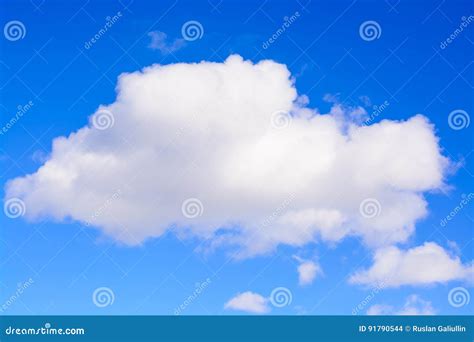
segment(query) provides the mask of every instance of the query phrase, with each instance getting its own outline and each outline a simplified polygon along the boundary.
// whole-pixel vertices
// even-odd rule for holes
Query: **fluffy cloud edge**
[[[225,303],[224,308],[227,310],[231,310],[240,311],[257,314],[262,314],[267,313],[271,310],[268,304],[268,299],[257,293],[250,291],[246,291],[238,294]]]
[[[385,287],[416,286],[424,286],[432,284],[446,283],[452,281],[465,281],[472,284],[474,277],[474,267],[473,263],[463,264],[458,256],[452,256],[443,248],[434,242],[426,242],[422,245],[405,250],[403,250],[395,246],[378,249],[375,253],[373,263],[368,269],[359,271],[350,277],[349,282],[353,284],[358,284],[376,286],[381,284]]]
[[[66,137],[55,138],[51,158],[33,174],[16,178],[7,184],[6,197],[19,197],[25,201],[28,217],[50,216],[57,220],[72,218],[99,228],[117,240],[132,245],[160,236],[170,229],[212,239],[215,245],[235,244],[244,249],[244,257],[271,252],[280,244],[299,247],[318,240],[336,242],[350,235],[359,236],[370,247],[406,241],[415,229],[415,223],[426,215],[428,207],[422,192],[442,188],[448,160],[442,155],[433,126],[425,117],[418,115],[402,121],[385,120],[369,126],[356,124],[353,118],[365,115],[363,110],[334,105],[329,114],[322,114],[308,107],[304,95],[299,97],[287,66],[268,60],[253,63],[231,55],[224,63],[205,62],[190,64],[155,65],[120,77],[116,102],[102,107],[91,117],[91,124]],[[177,170],[189,171],[193,166],[189,158],[199,156],[210,169],[195,170],[193,177],[182,178],[172,187],[167,177],[175,176]],[[197,199],[198,215],[185,210],[184,205],[191,198]],[[113,113],[111,125],[102,126],[103,113]],[[156,151],[162,151],[170,140],[174,145],[156,160]],[[124,136],[139,144],[132,149],[123,143]],[[122,180],[131,178],[137,182],[131,187]],[[230,230],[229,234],[216,234],[224,228]],[[351,179],[349,189],[341,180]],[[194,113],[197,108],[200,112],[197,121]],[[361,207],[367,201],[372,207]]]

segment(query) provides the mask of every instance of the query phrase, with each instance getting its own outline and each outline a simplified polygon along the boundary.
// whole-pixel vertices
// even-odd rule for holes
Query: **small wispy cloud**
[[[166,33],[159,31],[153,31],[148,33],[148,35],[151,39],[151,40],[148,46],[150,49],[159,51],[163,54],[169,54],[174,52],[180,49],[185,45],[186,41],[181,38],[177,38],[172,41],[168,39],[168,37]]]
[[[241,293],[232,298],[225,304],[224,308],[227,309],[259,314],[265,313],[270,311],[268,304],[268,299],[257,293],[246,291],[248,292]]]
[[[406,285],[417,286],[439,283],[444,283],[455,280],[466,281],[472,281],[474,273],[474,265],[471,263],[462,263],[460,257],[450,255],[445,249],[434,242],[426,242],[422,245],[406,250],[402,250],[395,246],[391,246],[379,249],[375,252],[373,265],[368,269],[355,273],[350,279],[350,283],[369,285],[373,285],[383,283],[388,287],[397,287]]]
[[[299,278],[299,285],[303,286],[312,284],[317,276],[322,274],[322,270],[319,264],[310,260],[306,260],[301,258],[297,256],[292,257],[300,263],[297,269]]]
[[[393,306],[381,304],[376,304],[370,307],[367,311],[367,315],[432,315],[436,314],[436,310],[433,307],[431,302],[424,300],[417,295],[413,294],[408,297],[407,298],[403,307],[398,309],[394,308]]]

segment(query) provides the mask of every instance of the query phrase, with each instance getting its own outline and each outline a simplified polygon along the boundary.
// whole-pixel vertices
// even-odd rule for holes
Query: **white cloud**
[[[380,304],[376,304],[370,307],[367,311],[367,315],[433,315],[437,312],[433,307],[431,302],[423,300],[419,296],[415,295],[410,295],[406,300],[404,306],[397,309],[392,306],[388,305]]]
[[[443,283],[454,280],[472,280],[474,273],[474,266],[471,264],[463,264],[459,258],[455,256],[451,256],[440,246],[433,242],[427,242],[422,245],[405,251],[393,246],[380,249],[375,253],[373,265],[368,269],[357,273],[351,277],[350,281],[354,283],[370,285],[383,283],[385,287],[396,287],[404,285],[425,285],[435,283]]]
[[[232,310],[243,311],[253,313],[265,313],[271,310],[268,305],[268,300],[264,297],[259,294],[248,291],[237,295],[231,299],[225,304],[224,308]]]
[[[297,268],[298,273],[299,277],[299,284],[303,286],[311,284],[318,275],[322,274],[322,270],[319,264],[313,261],[303,259],[299,257],[295,256],[293,257],[300,263]]]
[[[418,115],[404,121],[384,121],[368,126],[359,126],[354,120],[364,114],[362,108],[348,109],[336,104],[329,113],[323,114],[307,107],[307,98],[298,95],[286,66],[267,60],[254,64],[232,55],[223,63],[154,65],[139,72],[120,75],[116,101],[108,106],[101,106],[90,120],[97,123],[105,109],[113,114],[113,126],[102,131],[89,125],[68,136],[54,139],[51,157],[35,173],[14,179],[7,184],[6,197],[20,197],[26,204],[29,219],[45,216],[58,220],[72,219],[89,223],[119,241],[129,244],[137,244],[171,230],[179,234],[209,238],[209,246],[238,245],[241,257],[270,252],[280,244],[298,247],[318,240],[336,242],[349,235],[360,236],[369,246],[378,247],[404,241],[413,233],[416,221],[424,217],[427,211],[423,192],[441,188],[448,161],[441,155],[434,129],[425,117]],[[381,209],[373,218],[361,215],[359,205],[367,198],[377,199]],[[198,215],[182,215],[182,204],[189,198],[198,199],[203,206]]]
[[[163,54],[167,54],[172,53],[178,50],[183,47],[186,43],[184,39],[176,39],[172,42],[168,41],[167,34],[163,32],[159,31],[153,31],[148,33],[148,35],[151,39],[150,43],[149,43],[148,47],[154,50],[159,50]]]

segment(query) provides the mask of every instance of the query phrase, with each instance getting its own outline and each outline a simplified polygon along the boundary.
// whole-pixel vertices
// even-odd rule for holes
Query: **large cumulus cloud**
[[[116,102],[100,108],[91,116],[91,123],[68,136],[55,139],[50,157],[35,173],[14,179],[7,184],[6,198],[18,197],[25,201],[29,218],[45,216],[60,220],[70,218],[98,228],[116,240],[129,244],[137,244],[170,230],[207,239],[211,245],[231,244],[237,246],[244,256],[268,252],[280,244],[299,246],[318,240],[336,242],[349,235],[359,236],[369,246],[376,248],[404,241],[413,233],[416,221],[424,217],[427,211],[424,192],[441,188],[448,161],[442,156],[434,128],[424,116],[416,115],[405,121],[385,121],[367,126],[358,124],[352,117],[364,114],[362,109],[348,109],[336,104],[329,113],[323,114],[309,108],[305,97],[298,94],[287,67],[267,59],[256,64],[232,55],[223,63],[204,62],[193,64],[154,65],[137,72],[121,75],[118,82]],[[197,212],[185,206],[195,203]],[[102,126],[104,118],[113,120]]]

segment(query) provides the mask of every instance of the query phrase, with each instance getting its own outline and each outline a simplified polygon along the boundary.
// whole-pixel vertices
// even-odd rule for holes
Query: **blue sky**
[[[134,72],[152,64],[193,63],[202,61],[223,62],[229,55],[237,54],[255,63],[267,58],[286,65],[293,76],[298,93],[309,97],[308,108],[318,108],[321,113],[330,112],[332,104],[323,100],[328,93],[338,98],[337,102],[349,108],[363,106],[370,116],[375,106],[388,105],[371,123],[383,120],[406,120],[421,112],[433,125],[443,154],[457,166],[446,172],[446,188],[422,193],[428,204],[427,216],[416,222],[416,229],[405,242],[396,246],[406,250],[430,241],[444,248],[452,258],[459,257],[462,264],[467,265],[473,261],[473,206],[470,202],[444,226],[439,223],[472,191],[473,163],[472,125],[453,130],[448,119],[450,113],[461,109],[465,119],[473,112],[473,36],[471,22],[460,32],[454,33],[473,13],[473,5],[467,1],[438,2],[420,1],[265,1],[260,4],[250,1],[138,1],[62,2],[2,1],[0,15],[2,26],[14,20],[23,23],[25,36],[20,39],[5,34],[0,38],[1,102],[1,124],[4,128],[21,106],[32,103],[30,108],[0,136],[0,167],[3,198],[8,199],[4,188],[8,181],[35,172],[50,157],[53,138],[67,135],[87,125],[90,117],[100,105],[114,103],[118,76],[125,72]],[[138,246],[129,246],[73,218],[55,220],[50,217],[13,219],[0,214],[0,303],[5,303],[3,314],[172,314],[196,291],[196,285],[211,281],[182,311],[182,315],[246,313],[223,308],[231,298],[248,291],[264,298],[268,314],[349,314],[373,292],[373,288],[349,283],[348,279],[354,272],[372,266],[374,249],[362,243],[360,237],[350,236],[334,243],[314,242],[299,248],[282,244],[270,253],[240,260],[229,259],[227,249],[219,248],[208,253],[195,249],[202,243],[198,237],[182,238],[169,231]],[[431,284],[397,286],[381,289],[359,312],[364,315],[371,305],[382,305],[391,313],[399,312],[414,294],[417,305],[439,314],[472,314],[473,301],[457,308],[449,303],[448,294],[453,288],[462,287],[468,296],[472,289],[470,281],[455,279]],[[323,270],[310,285],[298,285],[297,261],[294,255],[316,262]],[[150,47],[150,32],[161,32],[167,35],[165,46],[179,40],[171,54]],[[284,286],[291,294],[292,302],[280,308],[267,302],[271,291]],[[183,42],[182,26],[193,19],[202,26],[202,38]],[[94,290],[105,286],[113,292],[114,303],[102,308],[92,300]],[[362,39],[359,28],[367,21],[376,21],[379,35],[376,39]],[[84,45],[119,11],[118,20],[88,49]],[[263,44],[296,12],[297,19],[265,49]],[[33,282],[18,295],[18,286],[31,278]],[[443,44],[451,36],[451,42]]]

